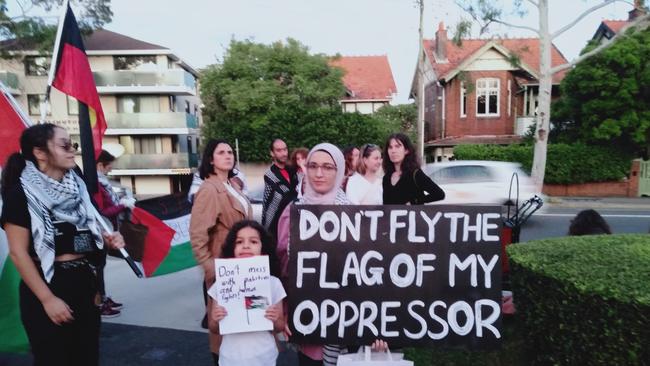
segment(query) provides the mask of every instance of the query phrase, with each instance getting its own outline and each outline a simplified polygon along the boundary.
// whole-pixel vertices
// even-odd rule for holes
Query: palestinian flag
[[[20,317],[18,286],[21,279],[19,274],[13,263],[8,257],[9,251],[7,239],[4,232],[0,227],[0,352],[27,352],[29,348],[28,340],[24,331]],[[9,155],[20,150],[19,139],[22,132],[28,125],[29,121],[11,95],[0,81],[0,142],[0,167],[4,165]],[[2,202],[0,198],[0,212],[2,208]]]
[[[93,76],[77,22],[69,3],[65,2],[65,12],[62,19],[59,23],[48,83],[48,95],[49,93],[49,85],[85,104],[88,108],[94,153],[94,162],[102,150],[102,138],[107,126]]]
[[[189,234],[189,228],[191,212],[191,206],[185,193],[180,193],[139,201],[132,213],[132,222],[146,226],[148,230],[144,242],[144,249],[141,262],[144,269],[145,276],[149,277],[167,274],[190,268],[197,265],[192,252]]]

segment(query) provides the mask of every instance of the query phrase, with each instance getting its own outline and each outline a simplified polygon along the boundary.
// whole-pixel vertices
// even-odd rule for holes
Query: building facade
[[[380,108],[390,103],[397,92],[391,68],[386,54],[379,56],[340,56],[331,60],[329,65],[340,68],[344,71],[343,81],[346,88],[346,95],[340,102],[342,108],[344,112],[357,112],[365,114],[371,114],[375,112]]]
[[[198,88],[198,73],[167,48],[138,40],[108,30],[99,30],[84,38],[89,61],[108,125],[103,143],[120,143],[125,149],[125,153],[113,165],[112,177],[141,197],[161,195],[187,190],[191,181],[192,169],[198,165],[198,143],[201,120],[200,102]],[[10,60],[0,60],[0,77],[35,123],[39,121],[41,106],[44,100],[51,57],[23,47],[13,47],[17,57]],[[77,101],[53,88],[45,121],[65,127],[74,141],[79,139]]]
[[[464,39],[459,46],[448,38],[444,26],[441,22],[435,38],[424,41],[425,57],[424,69],[425,145],[436,161],[444,161],[452,158],[454,146],[461,144],[483,143],[494,144],[508,144],[521,141],[522,136],[534,125],[537,111],[539,87],[538,79],[540,54],[539,39],[531,38],[490,40],[486,39]],[[556,66],[568,62],[554,45],[552,51],[552,65]],[[560,73],[553,76],[553,94],[557,96],[559,84],[565,73]],[[411,96],[417,101],[417,69],[412,83]]]

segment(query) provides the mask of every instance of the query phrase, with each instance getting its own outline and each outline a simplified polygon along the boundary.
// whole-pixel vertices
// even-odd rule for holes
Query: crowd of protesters
[[[285,141],[279,138],[270,141],[268,152],[273,162],[264,175],[263,209],[260,223],[254,221],[245,178],[237,166],[232,146],[226,140],[211,140],[206,142],[199,168],[188,194],[192,209],[189,232],[194,256],[204,272],[203,290],[206,307],[205,320],[215,365],[274,365],[278,354],[276,334],[291,335],[286,321],[285,286],[288,279],[288,264],[291,253],[290,210],[293,205],[342,205],[423,204],[445,199],[445,192],[424,173],[412,142],[405,134],[397,133],[388,137],[383,147],[373,144],[341,148],[325,142],[310,148],[297,148],[290,152]],[[65,130],[50,124],[39,124],[25,129],[20,142],[21,152],[10,156],[2,175],[2,196],[4,203],[1,222],[10,243],[10,255],[21,275],[20,294],[21,315],[36,364],[94,365],[98,363],[99,327],[101,316],[114,316],[122,306],[106,295],[103,276],[107,248],[118,249],[126,245],[118,231],[106,232],[98,222],[106,217],[116,231],[135,200],[116,197],[107,176],[116,157],[104,150],[97,160],[98,182],[97,193],[91,197],[77,171],[74,158],[76,148]],[[270,259],[272,299],[264,314],[273,324],[274,331],[219,335],[219,321],[228,316],[226,309],[206,294],[216,279],[214,258],[240,258],[265,254]],[[300,365],[335,365],[339,354],[349,351],[347,345],[325,344],[299,344],[297,348]],[[611,233],[609,226],[594,210],[579,213],[571,224],[570,235]],[[388,347],[386,342],[377,339],[371,347],[382,350]]]

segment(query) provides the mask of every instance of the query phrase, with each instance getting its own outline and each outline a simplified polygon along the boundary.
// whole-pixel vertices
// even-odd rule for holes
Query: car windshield
[[[495,177],[491,173],[487,167],[476,165],[464,165],[460,166],[444,167],[433,172],[430,176],[434,181],[439,184],[462,183],[470,183],[494,181]]]

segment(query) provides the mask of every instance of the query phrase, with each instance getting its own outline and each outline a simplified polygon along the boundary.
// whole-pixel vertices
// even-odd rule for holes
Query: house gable
[[[519,65],[514,65],[509,59],[513,56],[509,50],[502,46],[494,42],[489,42],[476,52],[453,69],[440,78],[447,83],[462,71],[506,71],[523,70],[533,77],[537,79],[537,73],[520,59]]]

